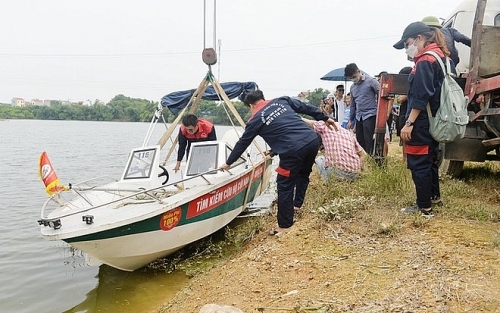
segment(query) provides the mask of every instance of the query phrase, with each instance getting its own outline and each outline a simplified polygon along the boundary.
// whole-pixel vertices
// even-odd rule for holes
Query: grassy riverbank
[[[481,311],[495,312],[500,305],[500,227],[500,167],[497,163],[466,164],[461,179],[442,178],[441,185],[444,206],[435,209],[435,217],[430,219],[419,216],[407,216],[400,213],[400,208],[413,204],[415,193],[409,172],[401,160],[400,148],[392,142],[386,169],[368,163],[361,178],[353,183],[339,183],[324,185],[314,171],[303,212],[293,227],[280,237],[270,237],[266,231],[276,223],[274,216],[254,217],[225,230],[226,241],[205,241],[187,260],[181,261],[181,257],[171,264],[186,271],[192,278],[188,286],[155,312],[198,312],[204,304],[213,303],[235,306],[247,313],[254,312],[459,312]]]

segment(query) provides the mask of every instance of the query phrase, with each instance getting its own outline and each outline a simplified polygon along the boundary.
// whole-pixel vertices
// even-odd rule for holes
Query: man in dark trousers
[[[375,128],[378,105],[378,98],[380,86],[379,82],[374,78],[364,74],[361,72],[355,63],[351,63],[345,66],[345,72],[344,76],[348,77],[353,83],[350,88],[351,99],[350,118],[346,129],[351,129],[355,123],[356,127],[356,138],[367,154],[373,155],[373,149]]]
[[[266,101],[261,90],[257,90],[248,94],[244,101],[245,105],[249,106],[252,114],[241,137],[235,145],[225,164],[220,167],[222,171],[229,169],[231,164],[237,160],[257,135],[261,136],[271,148],[274,153],[279,155],[280,161],[277,170],[278,210],[277,215],[278,227],[270,229],[270,235],[275,235],[294,225],[294,212],[302,206],[309,182],[309,178],[319,147],[319,139],[317,134],[305,123],[301,119],[297,113],[307,114],[317,120],[321,120],[337,130],[334,120],[330,118],[318,108],[289,97],[282,97],[268,101]]]
[[[182,124],[179,129],[178,140],[179,146],[177,160],[174,170],[176,173],[179,169],[184,155],[188,156],[190,148],[191,142],[208,141],[217,140],[216,134],[214,126],[211,122],[205,120],[199,119],[193,114],[188,114],[182,118]]]

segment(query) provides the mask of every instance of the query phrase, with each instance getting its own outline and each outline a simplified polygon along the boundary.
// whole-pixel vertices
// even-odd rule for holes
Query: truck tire
[[[444,157],[445,153],[445,144],[441,143],[439,147],[440,150],[438,154],[438,158],[437,162],[439,167],[439,171],[440,175],[444,175],[449,176],[453,178],[458,178],[461,173],[463,169],[464,161],[453,160],[445,159]]]
[[[444,159],[441,163],[439,167],[439,170],[440,174],[449,176],[453,178],[458,178],[463,169],[464,161],[460,161]]]

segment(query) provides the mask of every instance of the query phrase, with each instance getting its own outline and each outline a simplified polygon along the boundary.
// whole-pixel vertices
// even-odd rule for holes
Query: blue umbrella
[[[327,73],[327,74],[320,78],[321,80],[336,81],[342,81],[346,82],[350,79],[348,77],[344,76],[344,67],[340,68],[338,68],[331,71]],[[363,71],[361,71],[363,75],[367,76],[371,76],[370,75]]]

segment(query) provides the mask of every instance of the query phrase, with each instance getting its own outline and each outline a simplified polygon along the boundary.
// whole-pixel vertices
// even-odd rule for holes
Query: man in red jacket
[[[195,142],[217,140],[216,134],[214,126],[211,122],[204,120],[198,119],[194,114],[189,114],[184,116],[182,120],[182,124],[179,130],[178,140],[179,146],[177,160],[174,170],[176,172],[179,170],[181,162],[184,156],[188,157],[191,144],[191,142]]]

